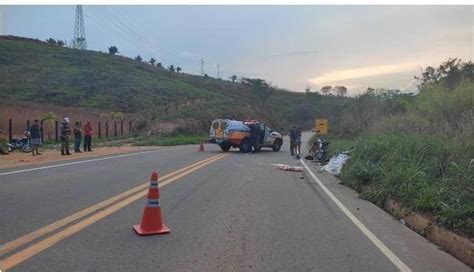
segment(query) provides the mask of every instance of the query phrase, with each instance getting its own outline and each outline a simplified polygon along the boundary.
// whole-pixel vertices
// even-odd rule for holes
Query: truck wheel
[[[222,150],[222,151],[226,152],[230,150],[231,146],[229,143],[225,142],[223,142],[220,146]]]
[[[241,142],[240,146],[239,147],[240,152],[245,153],[249,152],[251,148],[249,139],[248,138],[244,138]]]
[[[280,151],[282,143],[282,141],[278,139],[276,140],[275,141],[272,148],[274,152],[276,152]]]

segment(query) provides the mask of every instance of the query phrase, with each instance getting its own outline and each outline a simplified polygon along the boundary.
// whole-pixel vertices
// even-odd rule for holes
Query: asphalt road
[[[141,197],[96,220],[85,222],[89,218],[106,213],[109,207],[125,202],[120,199],[46,233],[13,249],[0,257],[3,266],[12,259],[21,260],[8,271],[397,271],[400,267],[390,253],[411,271],[471,271],[469,268],[407,228],[371,203],[358,199],[353,191],[339,184],[330,174],[317,173],[318,167],[311,164],[309,168],[342,205],[385,246],[386,250],[367,236],[328,195],[308,172],[298,173],[277,170],[269,164],[281,163],[295,165],[302,164],[290,157],[286,144],[280,152],[265,151],[259,154],[244,154],[233,152],[223,157],[216,146],[206,145],[206,152],[197,152],[197,146],[175,147],[121,157],[90,161],[84,160],[77,163],[35,170],[15,169],[15,173],[0,172],[0,241],[3,245],[54,222],[147,182],[154,169],[164,176],[191,164],[216,156],[214,160],[173,178],[166,178],[161,189],[161,205],[165,222],[172,231],[166,235],[139,237],[132,229],[133,225],[139,223],[146,199]],[[60,236],[56,243],[51,241]]]

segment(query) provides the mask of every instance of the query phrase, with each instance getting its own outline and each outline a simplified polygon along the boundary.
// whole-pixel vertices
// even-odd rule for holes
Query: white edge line
[[[302,163],[310,175],[318,184],[321,188],[331,199],[346,215],[362,232],[399,270],[404,272],[408,272],[412,271],[409,267],[402,262],[387,246],[380,240],[361,222],[341,203],[317,177],[309,168],[304,161],[300,159]]]
[[[85,163],[90,162],[119,158],[138,155],[143,154],[158,152],[168,150],[175,150],[184,149],[184,147],[182,148],[168,148],[155,150],[138,152],[134,153],[124,154],[114,156],[104,157],[92,159],[66,163],[46,166],[33,168],[24,169],[15,171],[5,172],[0,173],[0,176],[4,176],[14,174],[33,171],[46,169],[59,167],[72,165]]]

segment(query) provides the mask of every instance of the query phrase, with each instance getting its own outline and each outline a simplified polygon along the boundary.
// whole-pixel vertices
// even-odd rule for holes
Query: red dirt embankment
[[[97,136],[97,122],[101,120],[101,114],[111,112],[92,108],[78,107],[65,107],[48,104],[31,103],[21,102],[17,102],[13,103],[0,103],[0,129],[8,133],[8,120],[12,118],[13,126],[13,136],[22,136],[26,128],[26,120],[30,120],[32,125],[34,119],[41,120],[41,117],[46,113],[51,112],[55,113],[59,121],[65,117],[69,117],[72,123],[78,120],[84,125],[87,120],[92,120],[94,129],[93,133]],[[128,130],[128,120],[133,118],[133,114],[125,114],[124,129],[124,135]],[[44,128],[44,137],[47,138],[49,128],[45,123]],[[109,120],[109,135],[112,135],[113,131],[113,124]],[[101,123],[103,136],[105,132],[105,122]],[[54,140],[54,128],[51,134]],[[118,131],[120,131],[120,127],[118,127]]]

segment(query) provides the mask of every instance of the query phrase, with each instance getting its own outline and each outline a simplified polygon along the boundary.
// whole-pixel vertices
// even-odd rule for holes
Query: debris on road
[[[347,160],[351,158],[347,155],[347,152],[343,152],[339,154],[334,156],[333,156],[327,164],[321,168],[321,171],[326,171],[332,174],[337,176],[340,175],[342,167],[347,161]]]
[[[275,168],[283,171],[300,172],[304,172],[303,167],[293,166],[291,166],[283,164],[272,164],[270,165],[277,167]]]

